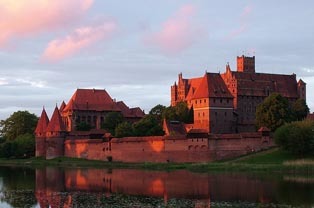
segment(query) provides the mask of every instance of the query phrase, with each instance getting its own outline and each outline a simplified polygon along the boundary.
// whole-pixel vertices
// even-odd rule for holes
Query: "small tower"
[[[46,131],[49,121],[47,114],[44,108],[43,108],[40,119],[38,121],[37,126],[35,130],[35,134],[36,150],[35,156],[38,157],[45,157],[46,155]]]
[[[237,60],[237,71],[240,72],[255,73],[255,56],[251,57],[247,57],[243,55],[239,57],[238,55]]]
[[[172,87],[171,85],[171,106],[175,106],[177,101],[178,88],[176,83],[176,81]]]
[[[298,94],[299,98],[305,100],[306,102],[306,83],[301,79],[300,79],[297,84],[298,88]]]
[[[50,121],[47,127],[46,132],[46,159],[52,159],[57,157],[64,156],[64,141],[66,134],[66,129],[62,120],[59,110],[56,106]]]

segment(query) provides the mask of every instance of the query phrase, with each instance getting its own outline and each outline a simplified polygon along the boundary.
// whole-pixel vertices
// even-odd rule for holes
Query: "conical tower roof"
[[[66,103],[63,101],[59,109],[60,113],[63,111],[66,106]]]
[[[59,111],[58,107],[56,106],[50,121],[47,128],[47,132],[59,132],[66,131],[66,129]]]
[[[36,135],[37,134],[41,133],[45,133],[48,125],[49,123],[49,119],[46,112],[44,108],[43,109],[41,115],[38,121],[37,126],[35,130]]]

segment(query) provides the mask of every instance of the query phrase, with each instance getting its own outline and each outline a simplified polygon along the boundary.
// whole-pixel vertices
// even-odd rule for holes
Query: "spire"
[[[41,115],[38,121],[37,126],[35,130],[35,132],[36,134],[45,133],[49,122],[49,119],[45,110],[45,108],[43,108]]]
[[[59,109],[60,112],[62,112],[66,106],[66,103],[63,101]]]
[[[50,121],[47,128],[47,133],[48,131],[51,132],[59,132],[66,131],[66,129],[62,120],[58,107],[56,106]]]
[[[229,62],[227,62],[226,69],[226,71],[231,71],[230,67]]]

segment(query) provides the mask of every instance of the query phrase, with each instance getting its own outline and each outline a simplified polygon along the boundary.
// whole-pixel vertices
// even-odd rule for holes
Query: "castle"
[[[47,156],[48,160],[52,156],[63,156],[64,152],[64,139],[73,137],[100,138],[107,132],[101,129],[101,127],[104,122],[106,115],[110,112],[120,112],[127,121],[132,122],[137,121],[144,117],[144,112],[138,107],[134,108],[130,108],[122,101],[117,102],[113,99],[110,96],[105,90],[91,89],[77,89],[67,104],[63,101],[59,109],[56,106],[50,121],[44,108],[35,130],[36,138],[36,156]],[[77,127],[81,124],[87,124],[93,129],[89,132],[77,131]]]
[[[255,56],[251,57],[243,56],[237,57],[237,71],[231,71],[229,64],[226,65],[225,73],[207,73],[202,77],[188,79],[184,79],[181,72],[178,77],[178,82],[171,86],[171,105],[173,106],[182,101],[187,102],[188,106],[194,110],[194,123],[193,128],[200,129],[205,129],[211,133],[227,133],[250,132],[256,131],[255,122],[255,117],[256,107],[263,102],[264,99],[272,93],[278,93],[287,98],[290,102],[294,102],[299,98],[306,100],[306,85],[301,79],[297,82],[295,74],[290,75],[259,73],[255,73]]]
[[[194,116],[194,123],[187,125],[178,122],[164,121],[163,128],[165,132],[165,136],[114,138],[104,130],[100,129],[108,112],[121,112],[124,118],[132,123],[144,117],[144,112],[139,108],[130,108],[121,101],[117,103],[105,90],[85,89],[78,89],[66,105],[64,101],[58,110],[56,106],[50,121],[44,109],[43,110],[36,129],[36,155],[49,159],[62,156],[101,160],[131,162],[206,162],[230,158],[265,149],[274,146],[269,129],[263,127],[256,131],[254,123],[256,107],[271,93],[276,92],[287,98],[290,102],[306,98],[306,85],[301,79],[297,82],[295,74],[290,75],[255,73],[255,57],[237,56],[237,71],[232,71],[228,63],[225,73],[207,73],[202,77],[184,79],[180,72],[178,82],[171,86],[171,105],[175,106],[178,102],[187,102],[189,108],[193,108]],[[77,131],[77,126],[82,123],[86,123],[93,128],[89,131]]]

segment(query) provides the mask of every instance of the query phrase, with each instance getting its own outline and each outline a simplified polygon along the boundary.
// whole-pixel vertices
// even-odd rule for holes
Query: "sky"
[[[308,0],[291,1],[275,0],[254,1],[200,0],[189,1],[181,0],[134,0],[130,1],[120,0],[29,0],[25,1],[9,0],[0,0],[0,119],[5,119],[15,111],[26,110],[39,116],[44,105],[50,118],[54,107],[63,101],[67,103],[77,88],[105,89],[117,101],[122,100],[130,107],[139,106],[147,112],[157,104],[170,106],[170,87],[178,79],[178,74],[182,72],[184,78],[201,77],[206,72],[224,72],[226,64],[230,64],[232,70],[236,70],[236,55],[255,56],[257,72],[265,73],[288,74],[294,73],[307,84],[307,101],[310,111],[314,111],[314,25],[314,1]]]

